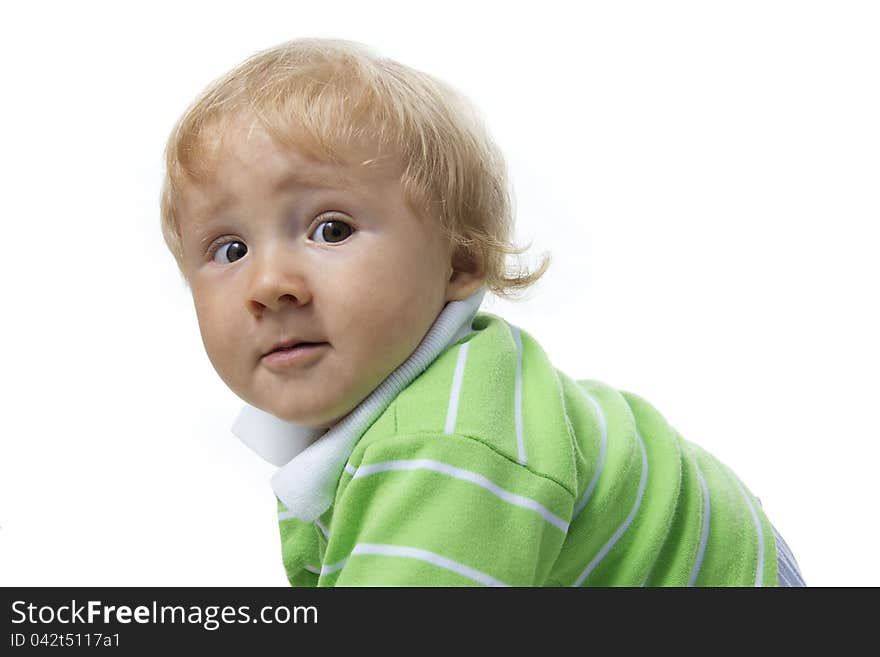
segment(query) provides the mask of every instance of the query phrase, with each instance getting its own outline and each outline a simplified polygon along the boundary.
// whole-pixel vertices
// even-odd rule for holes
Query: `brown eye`
[[[245,256],[247,252],[247,247],[242,241],[232,241],[222,244],[215,252],[212,259],[220,264],[229,264]]]
[[[312,235],[312,239],[317,242],[330,243],[338,243],[343,241],[349,237],[353,232],[352,227],[344,221],[336,220],[328,220],[319,223]]]

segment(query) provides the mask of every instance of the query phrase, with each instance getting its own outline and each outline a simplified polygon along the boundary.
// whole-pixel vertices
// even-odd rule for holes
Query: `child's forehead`
[[[187,209],[185,214],[194,218],[204,218],[220,211],[224,205],[232,201],[243,180],[259,178],[261,190],[273,195],[298,189],[322,189],[366,193],[400,183],[405,167],[401,158],[395,154],[381,153],[378,148],[367,145],[334,144],[328,151],[331,157],[322,157],[307,141],[288,134],[283,141],[257,125],[239,123],[216,135],[210,135],[201,143],[204,150],[203,164],[196,175],[188,176],[182,188],[182,200]]]
[[[244,167],[250,170],[258,170],[270,177],[268,182],[277,187],[298,184],[311,186],[348,187],[386,181],[390,178],[399,180],[404,170],[403,162],[397,154],[385,152],[368,138],[360,140],[356,143],[325,139],[321,140],[312,135],[298,134],[272,134],[256,122],[240,121],[222,133],[214,142],[213,155],[213,166],[209,167],[207,179],[235,175]]]

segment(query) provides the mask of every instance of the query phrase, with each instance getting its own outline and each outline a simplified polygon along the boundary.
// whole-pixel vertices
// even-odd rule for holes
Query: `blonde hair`
[[[512,244],[513,219],[506,164],[473,105],[462,95],[439,79],[377,55],[361,43],[332,39],[305,38],[290,41],[255,54],[227,74],[211,83],[193,102],[174,126],[165,148],[165,176],[160,201],[161,223],[164,240],[183,273],[179,205],[180,192],[187,183],[203,181],[210,175],[214,158],[221,152],[224,132],[245,116],[251,116],[279,143],[295,147],[311,157],[337,164],[350,146],[369,146],[379,156],[361,163],[366,166],[385,157],[398,157],[405,170],[400,181],[408,204],[415,214],[435,219],[455,246],[453,267],[486,274],[486,286],[498,296],[510,297],[534,283],[546,270],[550,260],[546,253],[537,270],[529,272],[518,258],[525,250]],[[507,256],[517,256],[517,265],[508,269]]]

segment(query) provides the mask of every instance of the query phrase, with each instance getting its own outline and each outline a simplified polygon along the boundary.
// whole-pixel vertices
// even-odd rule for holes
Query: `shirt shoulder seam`
[[[518,468],[525,471],[534,476],[538,477],[554,484],[560,488],[570,497],[574,500],[575,494],[567,486],[550,475],[535,470],[527,464],[520,463],[508,455],[501,452],[493,445],[479,436],[458,432],[448,434],[442,432],[426,430],[389,435],[378,438],[370,443],[363,452],[364,456],[375,446],[391,439],[407,437],[428,437],[440,439],[463,439],[478,443]]]

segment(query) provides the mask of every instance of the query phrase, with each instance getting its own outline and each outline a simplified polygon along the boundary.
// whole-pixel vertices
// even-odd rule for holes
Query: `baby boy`
[[[511,244],[512,216],[504,161],[471,105],[446,84],[349,41],[302,38],[259,53],[208,87],[181,117],[168,140],[161,208],[163,236],[191,290],[205,349],[220,378],[247,403],[232,430],[256,452],[279,467],[271,482],[278,502],[283,561],[290,583],[297,586],[407,585],[620,586],[657,585],[766,586],[803,584],[796,563],[752,494],[719,460],[681,437],[647,401],[594,380],[576,381],[554,367],[533,337],[499,317],[477,312],[486,291],[503,296],[531,285],[545,270],[508,269],[507,259],[521,252]]]

